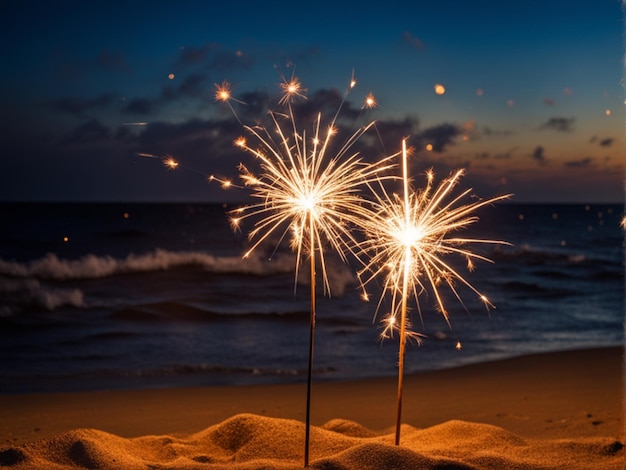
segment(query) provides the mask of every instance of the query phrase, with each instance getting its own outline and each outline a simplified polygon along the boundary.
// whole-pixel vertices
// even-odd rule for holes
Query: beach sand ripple
[[[403,424],[401,446],[394,446],[394,434],[392,429],[378,432],[370,430],[353,421],[334,419],[321,426],[312,426],[310,467],[321,470],[443,469],[453,470],[500,469],[551,469],[620,470],[624,468],[626,453],[622,443],[610,438],[590,437],[575,439],[535,439],[523,438],[494,425],[453,420],[422,429]],[[302,468],[304,425],[301,421],[244,413],[235,415],[200,432],[184,436],[146,436],[126,438],[95,429],[77,429],[19,446],[10,447],[0,452],[0,466],[15,470],[38,469],[72,469],[87,468],[110,469],[228,469],[249,470]]]

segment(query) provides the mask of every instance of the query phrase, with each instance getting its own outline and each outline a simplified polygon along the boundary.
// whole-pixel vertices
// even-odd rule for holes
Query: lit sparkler
[[[490,301],[473,287],[455,268],[444,259],[444,255],[458,255],[466,259],[468,270],[473,270],[473,260],[491,261],[486,258],[465,248],[469,244],[507,244],[506,242],[448,236],[452,232],[464,228],[478,220],[474,213],[478,208],[509,197],[505,195],[486,200],[479,200],[461,205],[462,200],[471,193],[471,189],[452,197],[452,191],[463,174],[462,170],[457,171],[435,188],[433,184],[434,176],[432,171],[427,172],[427,186],[420,191],[415,191],[409,186],[406,139],[402,143],[402,173],[403,195],[391,194],[380,184],[380,192],[374,189],[373,213],[362,221],[366,238],[360,248],[371,256],[368,265],[359,275],[367,271],[371,273],[365,284],[380,275],[384,276],[383,292],[376,311],[380,309],[385,293],[389,292],[391,296],[391,311],[383,320],[384,327],[381,338],[390,337],[394,332],[399,331],[398,396],[395,445],[400,443],[400,432],[405,345],[407,338],[419,341],[420,335],[412,329],[407,313],[409,298],[414,297],[420,313],[419,293],[430,292],[433,296],[438,310],[450,325],[448,314],[440,292],[441,287],[448,287],[462,305],[461,297],[455,284],[461,284],[472,290],[487,307],[493,307]]]
[[[261,202],[237,210],[231,219],[234,227],[238,227],[243,219],[252,216],[258,219],[249,235],[254,242],[245,257],[273,234],[278,234],[280,240],[290,236],[292,249],[297,253],[295,271],[297,279],[302,256],[308,256],[310,264],[310,330],[304,466],[308,466],[311,386],[315,317],[316,281],[316,266],[319,262],[325,294],[330,292],[324,249],[326,242],[345,262],[350,254],[355,255],[357,242],[350,231],[351,227],[369,216],[359,192],[362,186],[384,178],[381,173],[392,166],[388,162],[391,157],[384,158],[375,164],[366,164],[351,147],[374,123],[361,127],[341,145],[335,147],[333,138],[338,132],[336,122],[339,112],[355,82],[353,78],[335,115],[328,126],[324,126],[320,113],[315,120],[311,136],[298,130],[292,107],[296,99],[305,99],[304,89],[297,78],[292,78],[280,84],[284,93],[279,101],[288,108],[288,115],[271,112],[272,129],[244,126],[255,143],[251,146],[244,137],[236,140],[235,145],[252,154],[260,164],[261,172],[258,176],[242,164],[239,169],[245,185],[253,189],[252,195]]]

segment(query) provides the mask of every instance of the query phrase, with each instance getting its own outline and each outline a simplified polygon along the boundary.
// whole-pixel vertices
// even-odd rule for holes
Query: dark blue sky
[[[358,83],[345,110],[358,111],[365,96],[372,91],[380,104],[360,117],[378,122],[385,150],[398,151],[401,137],[408,136],[416,150],[413,163],[415,171],[432,165],[442,177],[457,167],[468,168],[465,183],[485,198],[504,192],[515,193],[514,201],[562,201],[591,202],[623,200],[626,146],[624,132],[624,15],[622,2],[612,0],[510,2],[385,2],[367,5],[337,2],[144,2],[3,2],[0,6],[3,70],[0,80],[3,152],[0,179],[0,201],[217,201],[242,197],[206,183],[203,173],[236,177],[236,165],[243,157],[231,141],[242,132],[240,124],[213,99],[214,83],[232,82],[235,94],[249,105],[236,110],[251,122],[265,118],[266,105],[274,110],[281,75],[296,74],[308,90],[308,105],[328,112],[338,89],[344,91],[354,71]],[[156,160],[137,157],[138,152],[175,155],[184,169],[168,173]],[[435,94],[435,84],[445,85],[444,95]]]

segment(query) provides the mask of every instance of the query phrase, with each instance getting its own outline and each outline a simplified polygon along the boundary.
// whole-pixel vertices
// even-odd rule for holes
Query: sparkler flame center
[[[318,203],[316,195],[312,192],[302,194],[300,198],[296,201],[298,206],[309,214],[313,216],[316,214],[317,210]]]
[[[420,241],[422,240],[425,234],[423,228],[417,225],[410,224],[403,227],[400,227],[399,231],[395,234],[395,238],[404,246],[407,248],[414,248],[418,249]]]

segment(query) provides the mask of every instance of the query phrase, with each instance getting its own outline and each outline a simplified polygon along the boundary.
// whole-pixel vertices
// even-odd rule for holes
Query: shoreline
[[[624,347],[608,347],[533,354],[495,361],[405,375],[404,382],[402,422],[418,428],[425,428],[450,420],[461,420],[495,425],[522,436],[535,438],[612,437],[624,443]],[[304,421],[305,383],[218,386],[0,395],[0,449],[47,438],[73,429],[94,428],[128,438],[151,434],[192,434],[241,413]],[[318,426],[337,418],[354,421],[367,428],[381,432],[390,430],[395,423],[396,377],[313,383],[311,423]]]

